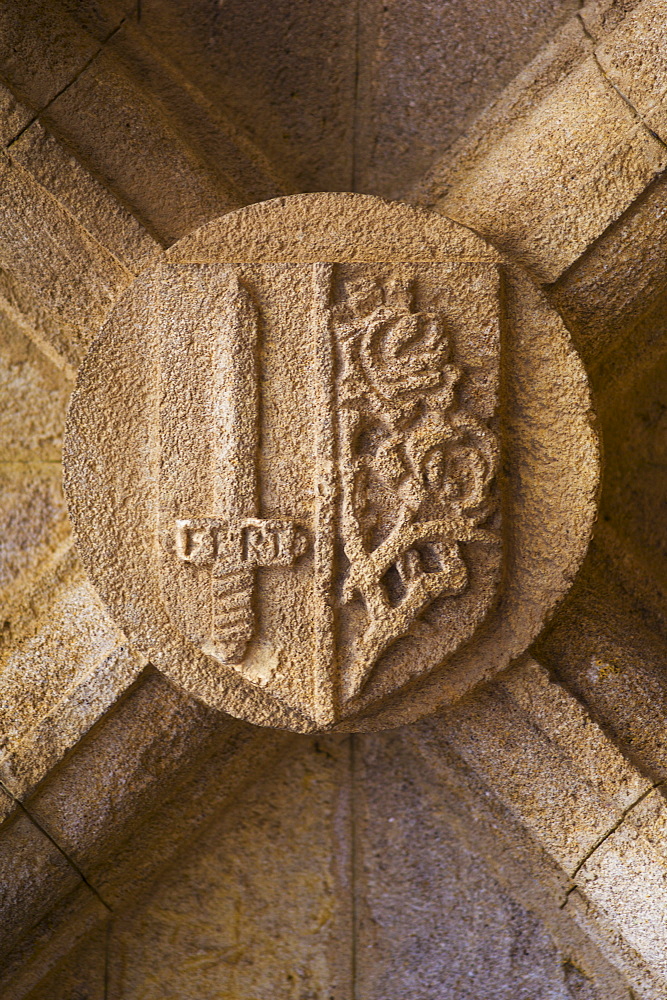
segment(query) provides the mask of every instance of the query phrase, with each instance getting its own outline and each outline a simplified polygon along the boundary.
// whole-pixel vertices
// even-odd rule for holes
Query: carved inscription
[[[229,561],[251,567],[290,566],[307,551],[309,545],[307,531],[293,521],[273,519],[240,519],[234,523],[218,519],[209,518],[195,519],[176,519],[174,536],[176,553],[179,559],[197,566],[211,566]]]
[[[597,441],[590,427],[585,377],[560,319],[528,277],[471,231],[438,215],[365,196],[326,194],[279,199],[223,216],[163,256],[123,295],[86,361],[68,413],[66,492],[85,564],[130,641],[176,683],[207,703],[251,722],[299,731],[354,730],[401,724],[454,700],[522,654],[567,586],[588,542],[597,492]]]
[[[290,566],[308,550],[307,532],[295,523],[283,520],[241,519],[234,522],[206,518],[200,519],[176,519],[174,539],[176,556],[182,561],[198,567],[210,567],[212,587],[211,645],[229,662],[241,661],[254,631],[253,597],[254,570],[258,567]]]

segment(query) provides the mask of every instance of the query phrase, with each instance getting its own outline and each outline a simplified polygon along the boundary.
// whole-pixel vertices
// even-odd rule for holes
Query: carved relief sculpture
[[[232,274],[222,294],[219,336],[206,339],[206,329],[188,324],[176,324],[163,336],[161,359],[160,440],[160,487],[162,526],[162,560],[160,577],[163,599],[171,617],[192,642],[223,662],[241,663],[255,631],[254,587],[256,567],[289,566],[305,551],[308,543],[304,530],[287,519],[260,519],[258,475],[260,420],[260,390],[257,373],[260,318],[251,294]],[[192,412],[196,394],[200,408]]]
[[[269,2],[1,3],[0,456],[2,639],[0,643],[0,999],[298,997],[377,1000],[512,997],[658,1000],[667,996],[666,611],[667,0],[533,0],[529,3],[279,4]],[[350,189],[398,198],[292,192]]]
[[[585,408],[564,407],[549,367],[554,347],[580,372],[564,329],[533,286],[483,241],[447,220],[360,195],[299,196],[227,216],[177,245],[157,268],[142,275],[120,300],[82,370],[70,412],[67,481],[72,513],[88,568],[113,612],[155,665],[205,700],[254,721],[297,729],[390,725],[395,712],[417,716],[435,701],[450,701],[525,649],[538,622],[567,587],[579,546],[567,496],[560,511],[540,509],[540,493],[551,476],[573,479],[572,453],[543,446],[539,430],[545,416],[596,449]],[[339,260],[330,220],[335,214],[360,228],[360,248]],[[555,565],[550,544],[554,529],[566,532],[574,563]],[[575,488],[594,511],[594,484],[578,482]],[[283,233],[307,233],[307,245],[285,246]],[[94,514],[80,512],[81,496],[93,498]],[[283,241],[280,252],[272,247],[272,226]]]

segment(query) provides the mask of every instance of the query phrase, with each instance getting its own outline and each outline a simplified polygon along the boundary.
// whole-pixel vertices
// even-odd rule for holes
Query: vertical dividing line
[[[317,722],[323,726],[331,725],[336,717],[337,699],[336,662],[334,632],[333,592],[336,489],[334,399],[334,358],[330,314],[329,310],[333,272],[333,265],[316,262],[313,266],[312,326],[314,337],[315,436],[316,444],[314,546],[315,645],[313,659],[314,693],[314,711]]]

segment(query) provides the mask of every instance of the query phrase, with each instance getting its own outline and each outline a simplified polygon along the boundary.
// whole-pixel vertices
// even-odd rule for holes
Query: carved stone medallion
[[[104,600],[127,634],[158,668],[205,701],[255,722],[300,730],[373,728],[405,722],[456,698],[523,652],[569,584],[586,548],[595,509],[598,468],[585,376],[559,319],[533,284],[472,233],[436,215],[358,195],[300,195],[229,214],[178,243],[153,270],[141,276],[117,304],[82,368],[70,410],[66,448],[66,489],[81,554]]]

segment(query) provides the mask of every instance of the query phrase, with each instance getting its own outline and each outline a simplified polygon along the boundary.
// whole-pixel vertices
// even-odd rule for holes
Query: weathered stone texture
[[[187,15],[178,4],[142,3],[141,30],[205,92],[216,95],[219,105],[280,163],[296,190],[361,190],[392,197],[402,196],[417,175],[460,134],[467,121],[526,63],[554,29],[577,5],[571,0],[548,0],[521,5],[510,19],[499,2],[478,3],[469,15],[456,4],[397,4],[366,3],[357,12],[351,4],[300,4],[297,14],[291,6],[273,3],[255,4],[250,22],[244,3],[226,3],[224,17],[207,3],[190,4]],[[203,58],[199,40],[204,32],[210,43]]]
[[[532,0],[528,3],[276,3],[73,0],[8,0],[0,11],[0,114],[2,209],[0,232],[0,622],[0,995],[3,1000],[137,1000],[150,997],[411,1000],[659,1000],[667,991],[665,912],[667,732],[664,426],[666,67],[664,0]],[[535,332],[532,361],[506,367],[505,404],[515,426],[538,425],[528,453],[568,456],[571,478],[552,459],[539,475],[527,464],[514,487],[524,518],[549,525],[537,544],[506,531],[514,563],[556,600],[571,585],[588,539],[588,529],[572,549],[569,515],[595,508],[597,451],[589,422],[592,397],[556,312],[561,314],[596,392],[596,419],[606,457],[599,524],[580,576],[533,653],[450,709],[396,732],[316,738],[259,730],[203,706],[152,669],[111,622],[72,554],[59,484],[64,412],[77,368],[123,289],[171,243],[228,209],[290,191],[324,187],[414,197],[482,233],[549,285],[522,300]],[[362,253],[373,212],[360,221],[326,203],[327,253],[311,232],[312,214],[299,210],[288,227],[263,206],[246,208],[243,225],[228,233],[227,261],[289,260],[298,266]],[[431,220],[425,241],[400,244],[401,228],[386,226],[378,247],[385,260],[438,257],[444,220]],[[171,265],[212,263],[206,227],[172,249]],[[585,415],[571,440],[552,414]],[[536,602],[525,612],[539,633],[548,613]],[[458,229],[457,253],[479,243]],[[438,679],[426,700],[432,708],[444,699]],[[405,719],[400,702],[382,724]]]
[[[60,463],[66,407],[73,384],[4,313],[0,304],[0,462]]]
[[[364,3],[360,10],[358,105],[355,123],[355,173],[352,189],[392,197],[403,197],[412,184],[458,139],[473,119],[523,67],[578,6],[573,0],[534,0],[514,6],[508,18],[506,4],[487,0],[468,6],[455,2],[427,2],[419,1],[396,4]]]
[[[35,121],[11,145],[11,158],[29,172],[40,185],[57,199],[87,230],[99,242],[133,272],[138,271],[158,255],[162,248],[125,206],[116,199],[108,188],[83,167],[78,159],[72,155],[49,134],[39,121]]]
[[[25,1000],[108,1000],[106,993],[107,947],[107,930],[103,927],[89,935],[78,947],[74,947],[36,987],[25,994]]]
[[[603,75],[595,59],[590,58],[575,68],[489,151],[465,167],[469,177],[461,176],[438,205],[441,212],[469,225],[526,264],[540,280],[554,281],[610,223],[614,221],[667,165],[667,149],[645,128]]]
[[[203,833],[194,852],[187,851],[129,914],[117,916],[111,940],[110,1000],[156,999],[167,993],[205,997],[228,994],[238,1000],[273,1000],[275,996],[350,997],[351,945],[348,752],[346,742],[324,737],[317,742],[301,742],[263,777]]]
[[[9,954],[3,954],[0,966],[0,995],[9,1000],[22,1000],[38,984],[42,984],[47,995],[58,995],[58,990],[67,986],[68,973],[72,973],[74,984],[77,980],[69,960],[70,953],[85,955],[90,965],[79,968],[79,982],[83,979],[95,1000],[100,958],[98,947],[100,928],[104,928],[108,917],[108,910],[98,897],[81,880],[74,890],[49,900],[46,908],[33,907],[27,926]],[[91,1000],[85,992],[78,1000]]]
[[[638,605],[637,580],[633,580],[624,559],[614,558],[614,550],[620,543],[612,533],[610,538],[605,531],[594,545],[582,574],[573,591],[538,646],[538,655],[586,704],[627,756],[654,782],[664,781],[667,776],[667,745],[665,740],[667,713],[667,688],[662,667],[666,656],[664,639],[649,626]],[[612,544],[611,552],[605,546],[610,540]]]
[[[0,136],[3,146],[12,141],[30,122],[33,117],[29,109],[22,104],[5,86],[0,83]]]
[[[29,603],[15,598],[7,608],[0,655],[1,725],[0,775],[12,792],[20,797],[36,783],[86,731],[102,711],[110,706],[143,668],[142,660],[125,648],[123,637],[109,620],[66,543],[64,549],[46,563],[45,572],[31,581]]]
[[[32,821],[26,812],[17,805],[3,827],[3,837],[0,846],[0,876],[1,882],[0,905],[2,913],[2,933],[0,937],[0,953],[5,954],[17,943],[25,928],[34,925],[55,905],[59,898],[75,891],[84,885],[79,875],[56,846]]]
[[[604,386],[604,371],[600,369],[604,358],[618,344],[622,343],[641,320],[660,306],[667,287],[667,263],[663,249],[667,231],[667,180],[663,174],[657,178],[627,210],[616,223],[603,233],[586,251],[549,289],[549,297],[564,318],[595,385]]]
[[[145,272],[120,302],[82,368],[70,410],[65,481],[79,549],[110,613],[153,664],[194,695],[248,721],[296,729],[394,726],[455,698],[522,652],[571,583],[588,544],[597,495],[598,455],[586,378],[558,317],[533,285],[466,229],[438,216],[361,195],[301,195],[231,213],[176,244],[161,267]],[[240,533],[274,532],[291,524],[290,556],[257,555]],[[426,456],[465,464],[467,478],[429,481]],[[420,544],[441,546],[435,572],[403,566],[411,552],[421,568]],[[338,543],[344,544],[349,567],[330,613]],[[382,581],[392,568],[405,582],[393,605]],[[366,540],[361,519],[377,508],[379,541]],[[381,435],[365,455],[356,449],[363,436]],[[419,672],[424,681],[407,696],[400,692]],[[468,466],[474,453],[483,481]]]
[[[483,860],[450,824],[449,810],[458,806],[424,774],[420,756],[399,736],[355,737],[351,758],[347,743],[330,739],[298,740],[291,753],[245,796],[244,803],[215,818],[208,831],[162,876],[160,886],[146,893],[130,913],[117,916],[110,944],[112,997],[159,996],[166,986],[176,993],[191,991],[202,998],[228,992],[236,999],[274,997],[281,988],[287,996],[386,997],[401,996],[530,997],[569,998],[577,985],[587,997],[624,1000],[629,994],[602,959],[580,942],[569,952],[560,950],[539,916],[524,907],[494,881]],[[266,959],[257,963],[257,955],[272,955],[268,978]],[[484,929],[492,921],[497,932],[489,939]],[[160,954],[160,973],[156,975],[155,954]]]
[[[244,0],[229,0],[223,12],[207,2],[191,3],[186,11],[179,3],[149,1],[142,5],[141,30],[156,47],[163,52],[242,129],[285,173],[289,190],[351,189],[354,117],[356,42],[356,11],[351,4],[323,4],[310,0],[296,7],[287,0],[257,3],[249,20]],[[204,55],[201,50],[202,35],[209,40]]]
[[[579,15],[588,33],[598,42],[620,25],[625,17],[642,4],[643,0],[584,0]]]
[[[570,875],[598,842],[622,818],[626,810],[651,788],[651,783],[635,771],[604,736],[574,699],[549,682],[542,669],[529,661],[472,702],[455,707],[449,720],[451,730],[448,736],[457,753],[492,787],[522,823]]]
[[[104,179],[105,183],[125,201],[158,239],[167,244],[206,221],[248,200],[239,190],[238,177],[231,177],[224,171],[229,159],[220,148],[210,121],[197,122],[197,101],[190,102],[189,115],[194,137],[187,136],[186,127],[169,109],[159,109],[155,100],[150,100],[113,51],[104,51],[49,108],[42,120],[76,152],[86,166]],[[205,139],[211,136],[214,149],[193,148],[192,141],[199,133]],[[96,126],[102,116],[106,119],[105,142],[100,145]]]
[[[89,34],[74,29],[69,19],[64,17],[59,5],[41,0],[31,4],[28,18],[26,5],[13,0],[2,5],[0,25],[2,77],[9,82],[16,97],[29,106],[33,113],[39,112],[61,92],[76,77],[100,49],[99,42]]]
[[[628,996],[621,983],[596,959],[568,932],[570,953],[562,953],[534,900],[521,900],[521,890],[510,878],[511,862],[497,831],[486,844],[480,829],[480,806],[461,806],[462,789],[450,787],[425,764],[416,740],[405,733],[354,737],[358,772],[356,777],[358,930],[356,949],[356,996],[379,1000],[389,997],[471,998],[549,998],[570,1000],[573,979],[590,999]],[[499,885],[492,861],[493,851],[504,854],[500,867],[506,878]],[[463,832],[467,824],[472,827],[468,840]],[[419,728],[435,730],[433,721]]]
[[[215,713],[183,695],[158,674],[148,672],[82,744],[27,801],[32,814],[48,829],[110,904],[120,905],[155,878],[157,870],[180,849],[181,840],[173,835],[176,829],[184,831],[186,841],[210,814],[235,798],[249,781],[274,759],[286,740],[282,734],[267,734]]]
[[[60,469],[58,464],[27,466],[23,463],[3,462],[0,468],[0,518],[4,527],[0,543],[0,597],[7,608],[13,588],[20,588],[24,591],[33,583],[35,574],[44,560],[69,537],[69,527],[60,484]]]
[[[91,332],[98,327],[114,299],[131,279],[131,273],[106,250],[23,168],[3,154],[0,163],[3,192],[1,213],[0,266],[11,273],[13,279],[36,299],[38,309],[46,309],[56,321],[78,330],[85,350]],[[58,330],[51,344],[57,353],[63,355],[67,364],[75,368],[82,358],[82,345],[69,343]]]
[[[667,9],[664,0],[645,0],[629,13],[614,33],[603,40],[596,50],[596,55],[600,65],[613,85],[619,90],[649,127],[653,129],[663,141],[667,140],[667,62],[663,35]]]

